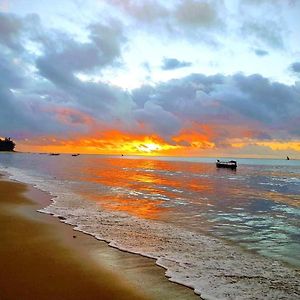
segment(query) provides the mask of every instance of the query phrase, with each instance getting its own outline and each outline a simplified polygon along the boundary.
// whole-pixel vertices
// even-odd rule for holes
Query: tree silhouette
[[[4,140],[0,138],[0,151],[14,151],[15,145],[15,143],[9,138],[5,137],[5,139]]]

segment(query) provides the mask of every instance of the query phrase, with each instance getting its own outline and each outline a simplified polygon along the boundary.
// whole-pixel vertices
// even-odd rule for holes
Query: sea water
[[[191,287],[205,299],[265,299],[269,298],[292,299],[299,296],[299,274],[297,270],[300,265],[300,161],[239,159],[237,170],[215,168],[215,159],[208,158],[126,157],[91,155],[82,155],[75,157],[65,154],[57,156],[42,154],[0,153],[0,171],[6,171],[16,180],[34,185],[39,188],[50,193],[53,197],[53,203],[40,211],[58,216],[64,217],[66,223],[74,225],[76,229],[91,234],[117,248],[155,258],[158,264],[167,269],[166,274],[171,280]]]

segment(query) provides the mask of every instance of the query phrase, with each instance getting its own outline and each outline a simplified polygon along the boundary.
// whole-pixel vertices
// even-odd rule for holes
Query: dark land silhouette
[[[1,139],[0,137],[0,151],[14,151],[15,145],[15,143],[9,138]]]

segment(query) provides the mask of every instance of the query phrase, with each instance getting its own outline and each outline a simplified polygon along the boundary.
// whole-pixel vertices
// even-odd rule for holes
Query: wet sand
[[[50,197],[45,193],[28,186],[1,178],[0,183],[0,222],[1,226],[0,235],[0,300],[13,299],[133,299],[200,299],[190,289],[170,282],[164,276],[165,270],[156,266],[153,260],[111,248],[106,243],[98,241],[93,237],[74,231],[72,227],[61,223],[57,218],[36,212],[36,210],[47,205],[50,201]]]

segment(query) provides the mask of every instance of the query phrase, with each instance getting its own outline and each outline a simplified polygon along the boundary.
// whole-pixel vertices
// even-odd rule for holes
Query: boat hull
[[[217,161],[216,166],[218,168],[223,168],[236,169],[237,167],[237,165],[236,164],[226,163],[218,163]]]

